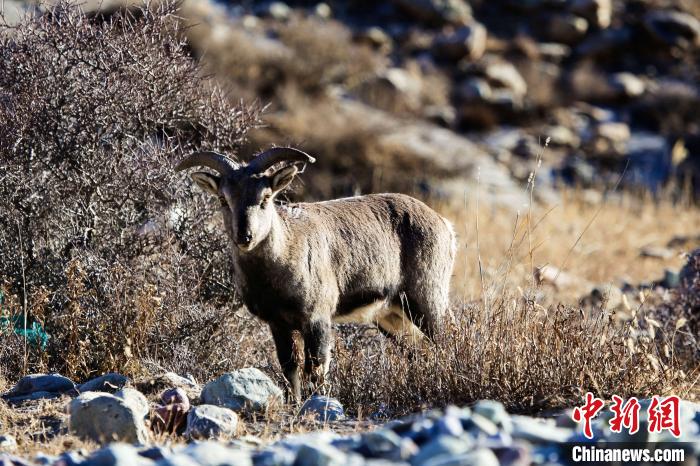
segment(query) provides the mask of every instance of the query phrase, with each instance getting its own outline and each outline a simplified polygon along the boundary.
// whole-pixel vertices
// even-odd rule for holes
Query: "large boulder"
[[[100,392],[86,392],[74,399],[68,406],[68,411],[70,415],[69,426],[71,432],[81,438],[87,438],[100,443],[107,443],[115,441],[137,444],[145,444],[148,440],[148,433],[144,420],[145,415],[142,409],[138,404],[134,406],[126,399],[111,394]],[[127,397],[131,399],[136,397]]]
[[[134,389],[126,387],[114,394],[115,396],[123,399],[134,411],[139,416],[145,418],[148,414],[150,409],[148,401],[142,393]]]
[[[115,373],[108,373],[92,379],[78,386],[78,390],[82,393],[84,392],[97,391],[108,392],[112,393],[121,389],[130,381],[127,377],[121,374]]]
[[[75,385],[71,380],[59,374],[54,373],[50,374],[34,374],[28,375],[19,380],[13,389],[3,397],[12,398],[25,395],[28,395],[39,392],[60,394],[75,391]]]
[[[244,368],[223,375],[205,385],[201,395],[202,401],[206,404],[221,406],[237,411],[261,411],[266,409],[270,403],[277,399],[282,399],[284,393],[270,378],[257,368]]]
[[[205,404],[194,407],[189,413],[187,417],[187,424],[186,435],[193,439],[197,439],[218,438],[224,436],[231,436],[235,434],[238,424],[238,416],[234,411],[223,407]]]

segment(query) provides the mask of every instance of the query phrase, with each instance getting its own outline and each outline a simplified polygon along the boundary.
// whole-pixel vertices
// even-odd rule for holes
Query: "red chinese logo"
[[[648,410],[649,420],[649,432],[660,432],[663,430],[668,430],[676,437],[680,436],[679,414],[680,408],[680,401],[678,396],[670,396],[662,399],[657,396],[653,396]]]
[[[609,409],[614,413],[614,417],[610,421],[610,428],[612,432],[620,433],[623,427],[627,428],[630,434],[635,434],[639,429],[639,419],[640,405],[636,397],[632,397],[625,403],[623,403],[623,399],[616,395],[612,395],[613,403]]]
[[[680,437],[680,399],[676,396],[663,397],[653,396],[647,411],[648,417],[648,433],[658,433],[666,429],[676,437]],[[627,429],[630,435],[639,431],[639,415],[641,406],[638,399],[633,397],[625,402],[620,396],[613,395],[610,410],[614,415],[609,423],[611,432],[620,433],[623,427]],[[604,402],[589,392],[586,396],[584,406],[574,408],[572,416],[573,420],[579,423],[583,422],[583,432],[585,437],[589,439],[593,438],[592,426],[591,421],[601,410],[604,406]]]
[[[584,406],[575,408],[572,415],[573,420],[577,422],[584,422],[584,435],[589,439],[593,438],[591,423],[592,417],[593,419],[604,406],[603,400],[596,398],[592,393],[588,392],[586,395],[586,401]]]

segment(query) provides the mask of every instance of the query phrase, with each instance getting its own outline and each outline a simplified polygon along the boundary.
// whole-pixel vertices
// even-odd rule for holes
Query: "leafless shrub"
[[[219,341],[211,335],[230,308],[232,295],[224,240],[215,226],[202,228],[212,217],[214,206],[206,200],[189,203],[197,194],[184,179],[172,173],[172,162],[191,150],[205,148],[234,153],[258,118],[258,109],[234,103],[200,73],[179,36],[175,4],[168,3],[130,13],[116,14],[105,20],[90,18],[70,3],[60,2],[41,15],[31,16],[15,27],[3,26],[0,36],[0,171],[0,279],[7,293],[4,314],[27,315],[29,323],[40,321],[50,336],[45,354],[35,344],[28,357],[6,350],[2,364],[7,371],[53,369],[78,377],[106,369],[138,371],[136,362],[148,356],[166,363],[177,357],[178,347],[204,345],[195,352],[216,354]],[[30,298],[41,292],[46,297],[35,305]]]

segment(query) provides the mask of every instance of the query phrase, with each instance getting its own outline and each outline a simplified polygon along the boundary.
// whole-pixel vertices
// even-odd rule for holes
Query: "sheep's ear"
[[[191,174],[191,177],[198,186],[205,191],[209,193],[214,195],[218,195],[218,190],[220,181],[220,177],[206,172],[196,172]]]
[[[277,171],[270,176],[270,186],[273,192],[276,193],[286,188],[292,181],[294,177],[298,172],[298,168],[292,164],[291,166],[285,167]]]

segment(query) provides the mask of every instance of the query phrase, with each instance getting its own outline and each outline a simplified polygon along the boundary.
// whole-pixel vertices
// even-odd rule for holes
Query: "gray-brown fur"
[[[240,293],[247,308],[270,325],[281,365],[295,397],[300,395],[299,370],[293,356],[293,331],[299,331],[304,338],[305,354],[304,372],[316,383],[321,380],[329,362],[333,320],[353,320],[358,307],[386,332],[395,334],[401,320],[415,324],[428,339],[437,332],[448,308],[448,292],[455,251],[454,234],[449,223],[422,202],[403,194],[376,194],[322,202],[279,205],[274,203],[274,197],[290,183],[297,172],[296,163],[314,161],[299,156],[274,172],[268,164],[284,158],[282,152],[304,154],[299,151],[281,148],[271,150],[253,160],[250,166],[277,150],[277,155],[253,170],[233,164],[228,168],[219,161],[205,166],[215,167],[221,176],[200,172],[192,174],[197,183],[220,198],[226,231],[233,244],[234,270]],[[206,158],[191,162],[183,161],[178,169],[205,164]],[[399,310],[390,315],[389,308]]]

